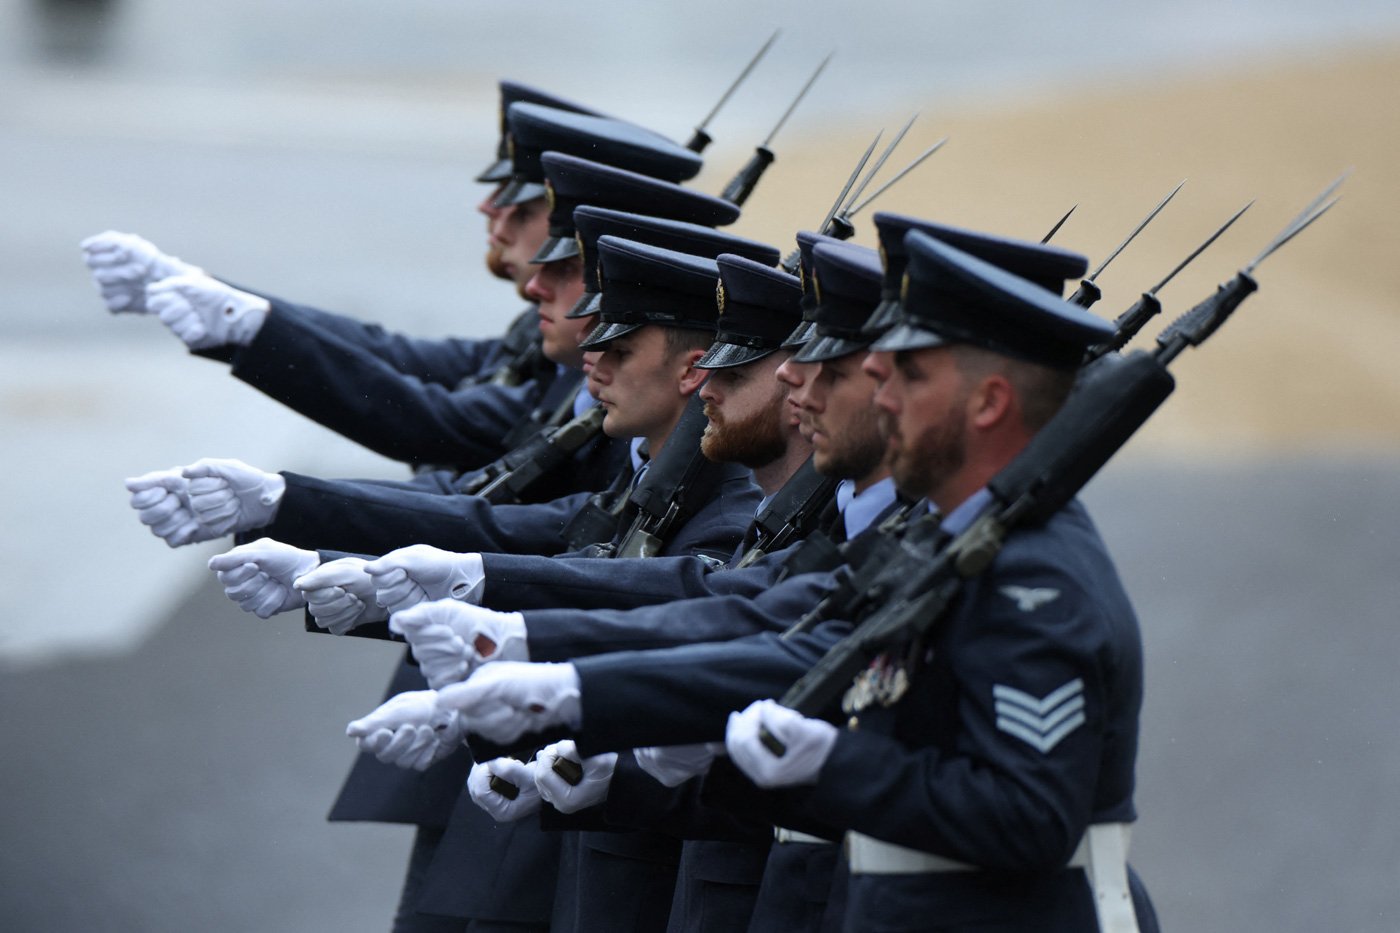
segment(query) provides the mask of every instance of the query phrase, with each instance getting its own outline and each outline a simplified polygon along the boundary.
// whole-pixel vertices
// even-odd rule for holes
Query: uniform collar
[[[846,539],[851,540],[868,528],[895,500],[896,494],[893,477],[886,478],[868,487],[856,495],[854,480],[843,480],[838,484],[836,496],[837,506],[841,513],[846,532]]]
[[[986,487],[982,487],[974,493],[958,506],[941,521],[941,529],[953,537],[964,531],[992,500],[992,495]]]

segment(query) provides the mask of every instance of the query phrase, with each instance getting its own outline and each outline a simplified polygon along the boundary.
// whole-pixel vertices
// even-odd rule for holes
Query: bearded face
[[[732,419],[725,417],[724,408],[707,402],[703,411],[710,422],[701,438],[701,452],[710,461],[737,463],[752,469],[760,468],[779,459],[787,451],[787,436],[783,426],[785,389],[780,385],[772,389],[768,403],[751,407],[748,413]]]
[[[840,413],[842,417],[831,417],[826,413],[808,415],[814,437],[821,442],[814,444],[814,465],[822,475],[842,479],[859,479],[872,473],[884,460],[887,444],[880,421],[871,415],[866,401],[865,411],[851,415]]]
[[[907,491],[935,490],[940,488],[963,467],[966,461],[966,428],[962,405],[954,404],[940,418],[926,425],[915,437],[907,438],[897,435],[892,439],[893,451],[892,474],[899,489]]]
[[[500,246],[494,243],[489,243],[485,255],[485,263],[488,270],[493,277],[500,279],[512,279],[511,274],[503,259],[503,251]]]

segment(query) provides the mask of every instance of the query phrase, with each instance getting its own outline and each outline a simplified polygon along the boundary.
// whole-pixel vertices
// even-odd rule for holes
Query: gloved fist
[[[458,710],[467,721],[469,730],[499,744],[511,743],[524,734],[556,726],[578,727],[581,721],[581,689],[576,669],[568,663],[523,663],[506,661],[485,666],[464,682],[450,685],[439,691],[438,701],[441,706]]]
[[[717,754],[724,752],[724,743],[717,742],[685,745],[639,748],[633,750],[634,757],[641,769],[667,787],[675,787],[697,776],[707,773]]]
[[[318,552],[300,549],[266,537],[250,543],[238,546],[209,560],[208,567],[215,572],[227,596],[245,610],[265,619],[275,614],[298,608],[305,604],[301,592],[293,588],[292,581],[308,573],[320,564]]]
[[[245,346],[252,342],[270,311],[270,304],[267,299],[233,288],[201,272],[196,272],[163,279],[146,286],[145,303],[149,310],[192,350],[229,345]]]
[[[302,594],[309,612],[318,626],[339,636],[362,624],[387,620],[388,612],[374,602],[375,590],[370,578],[364,569],[366,562],[363,558],[346,557],[324,563],[308,573],[293,580],[293,587]]]
[[[355,739],[360,750],[372,754],[381,762],[420,771],[447,757],[461,744],[464,737],[459,717],[454,710],[444,708],[437,704],[435,691],[407,691],[392,697],[368,715],[347,725],[346,735]]]
[[[429,685],[436,688],[463,681],[477,668],[487,661],[528,661],[524,620],[520,613],[502,613],[450,600],[440,600],[435,602],[422,603],[391,615],[389,621],[390,630],[405,637]]]
[[[541,797],[562,813],[573,813],[601,803],[606,799],[616,763],[617,753],[607,753],[582,759],[573,740],[564,740],[547,746],[537,754],[537,766],[534,772],[535,783]],[[555,762],[561,759],[570,762],[583,772],[577,783],[571,783],[555,769]]]
[[[537,813],[541,806],[541,795],[536,786],[535,778],[539,762],[521,762],[512,758],[498,758],[491,761],[475,764],[469,773],[466,784],[472,800],[498,822],[511,822]],[[513,799],[492,787],[494,776],[498,788],[502,781],[515,788]]]
[[[278,474],[264,472],[235,459],[204,458],[184,468],[181,474],[190,481],[188,489],[191,509],[200,524],[219,535],[265,527],[275,518],[278,506],[286,488],[285,480]]]
[[[172,548],[220,537],[198,522],[191,508],[187,482],[179,467],[168,470],[155,471],[125,480],[125,486],[131,494],[130,506],[137,510],[139,520]]]
[[[732,760],[758,786],[765,788],[815,783],[822,766],[830,754],[839,734],[837,727],[822,720],[808,718],[772,700],[761,700],[753,703],[743,711],[730,713],[727,724],[725,746]],[[784,752],[779,756],[764,743],[762,732],[781,743]]]
[[[450,598],[479,606],[484,574],[481,556],[476,553],[457,553],[422,544],[417,544],[395,550],[369,563],[364,570],[373,578],[379,604],[394,614],[419,603]]]
[[[110,312],[146,313],[146,287],[152,283],[173,276],[204,272],[200,268],[163,253],[153,244],[138,235],[113,231],[106,231],[82,240],[81,247],[87,264],[104,302]]]

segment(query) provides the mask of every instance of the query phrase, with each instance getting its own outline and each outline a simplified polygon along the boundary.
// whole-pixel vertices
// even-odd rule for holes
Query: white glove
[[[464,736],[460,719],[454,710],[444,708],[437,704],[435,691],[407,691],[392,697],[368,715],[347,725],[346,735],[356,739],[359,748],[374,755],[381,762],[420,771],[445,758],[461,745]]]
[[[320,564],[318,552],[300,549],[268,538],[235,547],[209,560],[208,567],[215,572],[227,596],[245,610],[265,619],[275,614],[302,607],[305,603],[302,593],[292,587],[292,581],[308,573]]]
[[[541,795],[535,784],[538,762],[525,763],[512,758],[498,758],[488,762],[475,764],[468,775],[466,786],[473,801],[499,823],[510,822],[535,814],[541,807]],[[492,788],[492,776],[516,788],[513,799]]]
[[[126,479],[125,486],[131,494],[130,505],[137,510],[139,520],[172,548],[196,542],[211,540],[220,536],[199,524],[191,508],[187,481],[182,474],[180,467],[157,471]]]
[[[743,711],[729,714],[725,745],[732,760],[757,785],[764,788],[815,783],[822,766],[830,754],[839,734],[835,726],[822,720],[811,719],[772,700],[761,700],[753,703]],[[785,747],[784,754],[779,758],[760,739],[760,727]]]
[[[386,621],[389,613],[374,602],[374,586],[364,570],[366,560],[355,557],[346,557],[324,563],[308,573],[293,580],[293,586],[302,594],[309,612],[317,625],[337,635],[341,635],[358,626],[371,622]]]
[[[528,661],[525,625],[521,613],[502,613],[450,600],[419,604],[391,615],[389,621],[390,630],[405,637],[429,685],[435,688],[463,681],[477,668],[488,661]]]
[[[203,273],[201,269],[162,252],[150,242],[137,235],[112,231],[106,231],[81,241],[82,253],[109,312],[147,313],[145,294],[147,286],[161,279],[191,273]]]
[[[286,490],[286,481],[278,474],[264,472],[235,459],[204,458],[184,468],[181,474],[190,481],[188,489],[191,509],[200,524],[219,535],[265,527],[275,518],[280,501]]]
[[[231,287],[201,272],[195,272],[162,279],[145,287],[145,303],[151,312],[191,349],[201,349],[229,345],[247,346],[254,339],[270,311],[270,302],[266,299]]]
[[[545,747],[538,752],[534,780],[540,796],[560,812],[570,814],[598,804],[606,799],[617,759],[617,753],[607,753],[582,759],[573,740],[564,740]],[[582,778],[573,785],[553,769],[557,759],[566,759],[582,769]]]
[[[510,743],[526,733],[561,725],[576,729],[581,721],[581,689],[576,669],[569,663],[523,663],[507,661],[484,666],[465,682],[450,685],[439,691],[439,704],[458,710],[466,720],[471,731],[499,744]]]
[[[378,603],[393,614],[418,603],[449,598],[479,606],[484,580],[482,559],[479,553],[454,553],[423,544],[417,544],[395,550],[369,563],[365,569],[373,579]]]
[[[696,744],[633,749],[634,758],[643,771],[668,787],[675,787],[697,776],[707,773],[717,754],[724,752],[724,743],[717,742]]]

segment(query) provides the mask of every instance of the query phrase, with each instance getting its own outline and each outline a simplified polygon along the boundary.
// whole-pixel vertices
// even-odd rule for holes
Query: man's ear
[[[709,371],[697,369],[694,364],[705,355],[705,350],[701,349],[687,351],[683,358],[685,369],[679,380],[679,388],[681,395],[688,397],[698,390],[709,376]]]
[[[968,413],[971,425],[978,430],[987,430],[1003,422],[1016,413],[1018,403],[1016,398],[1014,389],[1008,379],[1000,373],[994,373],[981,379],[968,399]]]

